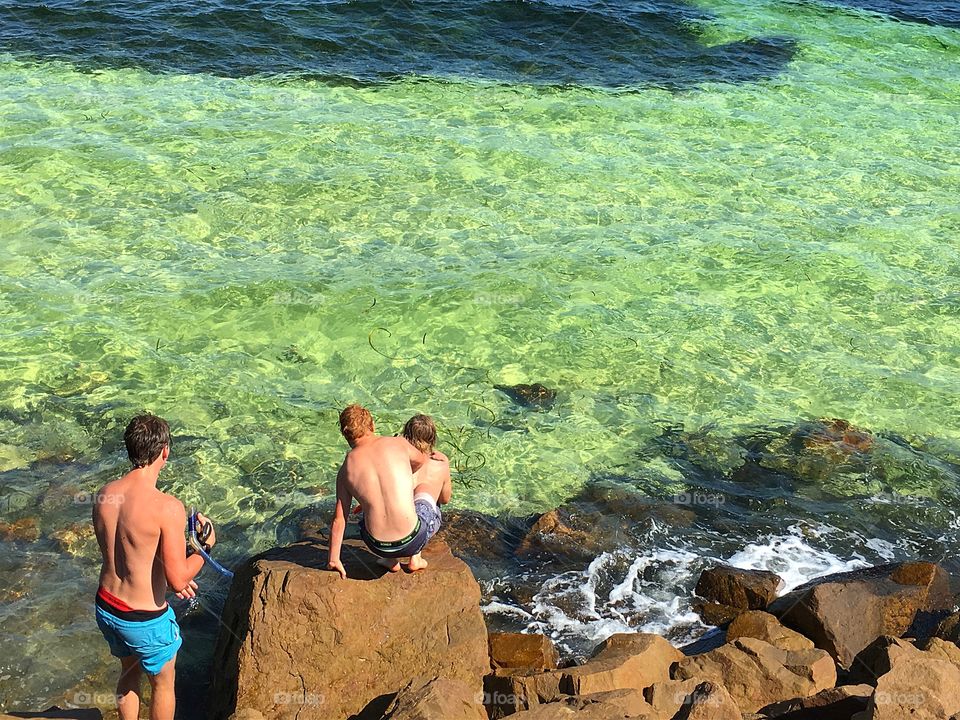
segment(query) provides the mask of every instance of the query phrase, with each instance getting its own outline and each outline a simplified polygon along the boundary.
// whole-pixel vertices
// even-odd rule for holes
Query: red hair
[[[340,413],[339,420],[341,432],[352,448],[358,439],[370,433],[374,433],[374,423],[371,413],[365,408],[357,404],[351,404]]]

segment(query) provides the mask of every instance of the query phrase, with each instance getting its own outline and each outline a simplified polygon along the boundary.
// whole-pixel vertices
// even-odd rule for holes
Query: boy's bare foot
[[[400,562],[394,559],[384,558],[378,558],[377,563],[386,568],[391,573],[400,571]]]
[[[409,562],[408,567],[411,572],[414,572],[428,568],[428,561],[422,558],[420,554],[418,554],[411,557]]]

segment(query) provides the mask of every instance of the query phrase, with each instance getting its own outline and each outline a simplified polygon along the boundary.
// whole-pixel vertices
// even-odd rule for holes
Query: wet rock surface
[[[732,607],[750,610],[758,609],[763,610],[777,597],[777,593],[783,585],[783,580],[773,572],[757,570],[749,570],[722,565],[704,570],[699,579],[694,592],[708,601]]]

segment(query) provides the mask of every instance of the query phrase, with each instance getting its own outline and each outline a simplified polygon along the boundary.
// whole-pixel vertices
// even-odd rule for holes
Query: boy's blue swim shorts
[[[156,675],[176,654],[182,644],[179,627],[172,609],[169,605],[156,618],[131,620],[118,617],[119,613],[98,598],[96,609],[97,624],[108,644],[112,655],[119,658],[134,656],[138,658],[143,669],[148,675]]]

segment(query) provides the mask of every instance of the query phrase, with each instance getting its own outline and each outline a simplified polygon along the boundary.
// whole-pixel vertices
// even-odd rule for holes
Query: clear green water
[[[635,449],[667,423],[696,428],[713,423],[720,435],[778,420],[832,416],[908,437],[960,442],[960,30],[804,5],[704,3],[719,19],[701,31],[709,45],[760,35],[792,36],[799,50],[781,75],[755,84],[708,84],[676,92],[649,87],[630,92],[416,79],[356,88],[286,78],[156,74],[131,68],[80,72],[68,64],[0,55],[0,468],[27,494],[58,488],[91,490],[123,469],[120,436],[129,416],[143,409],[168,417],[178,437],[166,487],[245,534],[224,540],[224,553],[243,554],[273,539],[266,522],[329,494],[344,447],[335,423],[338,409],[354,400],[370,406],[381,429],[393,432],[415,411],[433,414],[458,470],[455,504],[485,511],[519,514],[551,508],[612,467],[675,481],[677,472],[660,458],[637,460]],[[519,409],[492,385],[539,381],[560,391],[549,413]],[[86,518],[89,508],[68,505],[39,515],[41,533]],[[93,583],[90,552],[58,578],[72,587]],[[31,472],[47,459],[76,461],[90,473]],[[50,604],[37,596],[17,610],[27,624]],[[51,681],[28,697],[49,697],[70,683]]]

